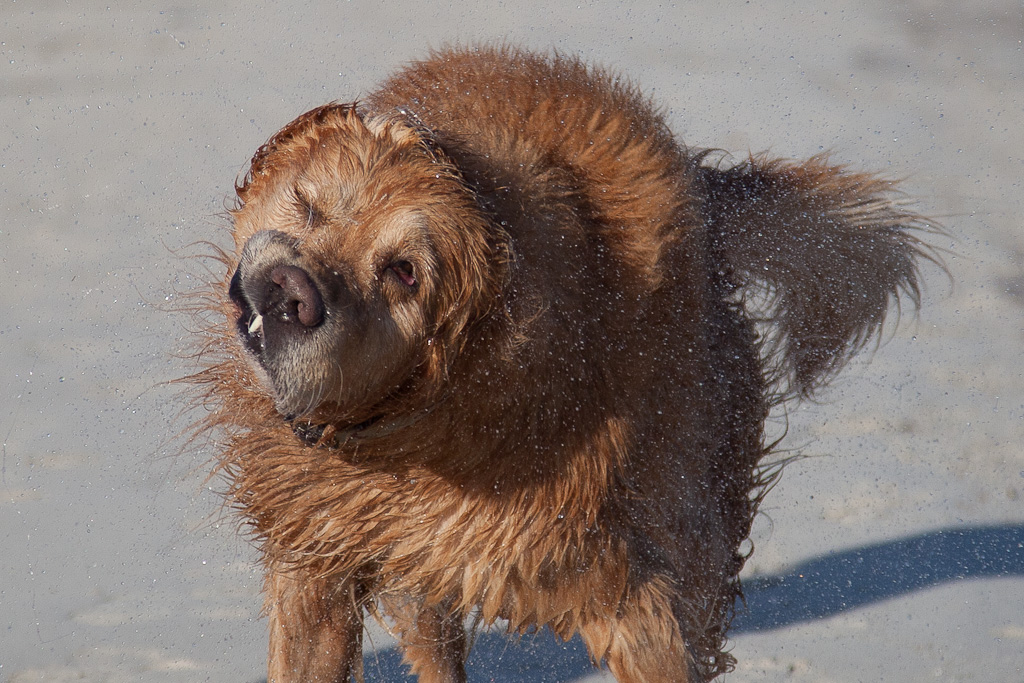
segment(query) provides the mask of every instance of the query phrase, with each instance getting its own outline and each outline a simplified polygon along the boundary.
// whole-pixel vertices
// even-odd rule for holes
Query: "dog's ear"
[[[305,147],[301,141],[313,142],[317,140],[317,129],[333,129],[354,124],[361,121],[357,102],[343,103],[333,102],[313,109],[301,115],[286,125],[257,150],[250,161],[248,169],[243,177],[236,182],[236,192],[243,204],[252,186],[259,178],[269,175],[276,167],[291,160],[291,155],[282,153],[287,150]]]
[[[399,106],[395,108],[395,112],[411,126],[416,129],[419,133],[423,134],[427,137],[433,137],[432,132],[429,128],[411,108],[407,106]]]
[[[397,119],[416,135],[423,147],[435,161],[440,161],[451,164],[452,160],[444,149],[435,132],[423,122],[411,107],[403,105],[396,107],[394,111]]]

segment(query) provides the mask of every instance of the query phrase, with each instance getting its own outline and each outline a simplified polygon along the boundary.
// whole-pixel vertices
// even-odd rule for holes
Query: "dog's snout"
[[[295,265],[278,265],[269,273],[268,294],[264,310],[259,310],[262,315],[276,315],[284,322],[296,322],[308,328],[316,327],[323,322],[325,309],[321,293],[309,273]]]
[[[285,345],[304,338],[304,334],[322,325],[327,315],[326,297],[322,285],[299,250],[294,240],[284,233],[276,231],[259,231],[244,244],[238,266],[231,280],[228,293],[238,312],[236,324],[239,336],[245,344],[262,362],[266,362],[266,356]]]
[[[243,312],[248,312],[255,318],[265,317],[276,322],[300,325],[307,328],[316,327],[323,322],[326,309],[322,292],[315,276],[308,270],[294,240],[280,231],[267,230],[255,233],[246,243],[241,253],[238,267],[231,282],[229,294]]]

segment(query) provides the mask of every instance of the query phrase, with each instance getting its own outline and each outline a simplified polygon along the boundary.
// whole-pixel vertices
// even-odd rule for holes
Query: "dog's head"
[[[402,115],[369,117],[352,105],[332,104],[310,111],[286,126],[254,154],[249,171],[237,187],[239,205],[232,211],[236,252],[229,285],[234,331],[248,361],[279,412],[287,418],[312,417],[339,425],[367,420],[393,400],[420,406],[439,390],[464,337],[463,332],[493,304],[502,275],[493,230],[457,169],[421,126]]]

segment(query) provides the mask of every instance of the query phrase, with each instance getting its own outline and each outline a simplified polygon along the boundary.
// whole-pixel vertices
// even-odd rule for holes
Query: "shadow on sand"
[[[739,605],[731,632],[735,634],[773,629],[821,618],[945,583],[972,579],[1024,575],[1024,524],[941,530],[912,537],[833,553],[807,561],[780,575],[753,577],[745,582],[746,607]]]
[[[769,630],[818,619],[949,582],[982,578],[1024,575],[1024,524],[942,530],[902,539],[832,553],[810,560],[776,576],[754,576],[745,582],[746,604],[738,604],[731,635]],[[497,633],[479,634],[468,662],[469,683],[565,683],[594,673],[585,649],[578,637],[564,644],[546,631],[516,640]],[[367,682],[411,682],[397,650],[393,648],[367,654],[364,660]]]

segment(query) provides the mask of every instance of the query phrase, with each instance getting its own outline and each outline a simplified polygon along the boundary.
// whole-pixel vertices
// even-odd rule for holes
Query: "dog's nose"
[[[247,241],[241,253],[238,266],[230,283],[229,296],[238,310],[237,330],[247,347],[259,356],[297,334],[311,331],[324,323],[328,311],[322,286],[303,260],[292,237],[277,231],[259,231]]]
[[[262,316],[274,315],[284,322],[297,322],[308,328],[316,327],[323,322],[325,307],[319,290],[308,272],[296,265],[279,265],[270,270],[266,298],[259,311]]]

